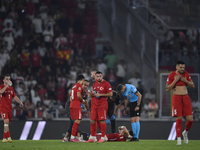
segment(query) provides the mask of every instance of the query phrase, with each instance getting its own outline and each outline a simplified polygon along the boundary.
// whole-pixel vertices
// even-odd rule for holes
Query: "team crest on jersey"
[[[105,89],[102,87],[100,87],[101,92],[103,90]]]
[[[77,88],[80,90],[81,90],[81,87]]]

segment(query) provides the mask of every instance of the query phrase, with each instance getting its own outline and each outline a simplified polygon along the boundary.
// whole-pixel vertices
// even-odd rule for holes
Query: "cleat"
[[[78,142],[77,139],[70,139],[70,142]]]
[[[177,145],[181,145],[181,138],[177,138]]]
[[[12,140],[10,136],[8,139],[9,144],[10,143],[12,143]]]
[[[187,144],[188,144],[188,138],[187,131],[184,130],[182,133],[184,142]]]
[[[101,139],[96,143],[101,143],[105,142],[105,141]]]
[[[96,141],[92,139],[87,140],[89,141],[85,141],[85,143],[91,143]]]
[[[9,141],[7,139],[3,139],[2,142],[3,143],[7,143]]]
[[[129,141],[139,141],[139,139],[135,138],[133,138]]]
[[[68,142],[68,139],[65,139],[63,138],[62,142]]]

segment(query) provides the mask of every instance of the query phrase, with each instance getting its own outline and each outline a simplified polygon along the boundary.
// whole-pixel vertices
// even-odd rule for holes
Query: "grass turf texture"
[[[59,140],[41,140],[37,141],[29,140],[23,141],[17,140],[13,140],[13,143],[0,143],[0,150],[51,150],[99,150],[119,150],[117,149],[126,150],[130,149],[133,150],[183,150],[200,150],[200,141],[198,140],[190,140],[188,144],[185,144],[183,140],[182,141],[182,145],[176,145],[176,140],[172,141],[164,140],[141,140],[138,142],[108,142],[97,144],[99,143],[84,143],[64,142],[64,143]]]

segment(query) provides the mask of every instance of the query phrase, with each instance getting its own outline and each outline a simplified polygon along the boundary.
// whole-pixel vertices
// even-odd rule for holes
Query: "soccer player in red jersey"
[[[125,126],[122,126],[118,127],[118,129],[119,133],[106,134],[105,141],[112,142],[116,141],[117,142],[121,141],[122,142],[126,141],[127,139],[131,139],[133,135],[133,133],[131,129],[129,132]]]
[[[97,82],[96,77],[96,75],[95,75],[98,70],[96,69],[92,69],[91,74],[91,78],[95,80],[94,83]],[[90,109],[92,114],[93,107],[94,109],[95,101],[95,97],[92,97],[91,100],[91,104]],[[101,131],[100,127],[101,125],[99,124],[101,124],[99,120],[97,120],[95,124],[96,126],[94,133],[95,131],[95,136],[97,132],[97,123],[99,128]],[[89,140],[91,137],[90,135]],[[96,142],[96,139],[95,140]]]
[[[12,120],[12,98],[19,103],[22,108],[23,106],[23,104],[15,94],[13,87],[12,86],[11,87],[12,83],[10,80],[10,75],[6,74],[3,78],[4,85],[0,85],[0,95],[1,105],[0,107],[2,120],[4,121],[4,131],[2,143],[6,143],[7,142],[11,143],[12,141],[12,140],[10,136],[9,125]]]
[[[70,142],[80,142],[80,140],[76,138],[77,134],[77,130],[82,118],[81,105],[81,103],[85,104],[85,100],[82,98],[83,92],[83,87],[82,87],[84,80],[84,76],[81,74],[80,73],[77,77],[77,82],[72,88],[70,95],[70,111],[71,119],[74,120],[74,123],[72,127],[72,130]]]
[[[181,61],[177,61],[176,66],[176,71],[175,71],[168,75],[167,82],[166,91],[171,91],[169,90],[173,89],[172,106],[172,116],[175,117],[176,117],[176,127],[177,141],[177,145],[181,145],[181,139],[182,121],[182,117],[186,117],[187,121],[185,126],[185,130],[182,133],[184,141],[187,145],[188,141],[188,137],[187,135],[189,130],[192,126],[193,122],[193,113],[190,99],[188,95],[187,86],[194,88],[194,84],[190,76],[186,70],[185,72],[185,64],[184,62],[180,60]]]
[[[96,97],[95,98],[95,101],[93,109],[91,115],[91,139],[85,142],[95,142],[95,138],[96,124],[95,126],[96,121],[100,120],[101,124],[100,123],[101,128],[100,126],[101,134],[102,132],[101,139],[97,142],[100,143],[104,142],[104,138],[106,130],[106,122],[105,122],[107,115],[108,104],[107,99],[110,96],[112,96],[112,90],[111,86],[108,82],[103,79],[103,75],[102,72],[98,71],[97,71],[95,75],[96,77],[97,83],[96,81],[93,85],[93,89],[92,96]]]

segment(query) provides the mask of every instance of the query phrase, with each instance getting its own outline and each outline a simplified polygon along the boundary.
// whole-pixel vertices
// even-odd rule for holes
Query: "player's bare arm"
[[[107,93],[96,93],[95,95],[96,97],[100,96],[109,97],[110,97],[114,94],[111,92]]]
[[[123,136],[124,134],[128,134],[127,135],[130,140],[132,137],[129,133],[129,132],[125,126],[124,127],[124,128],[122,132]]]
[[[20,107],[23,107],[23,104],[17,96],[16,97],[15,95],[14,100],[20,104]]]
[[[115,116],[119,107],[119,105],[115,105],[114,113],[113,113]]]
[[[7,88],[8,87],[10,87],[8,86],[12,84],[13,83],[9,80],[10,81],[6,82],[4,88],[3,87],[0,91],[0,94],[3,94]]]
[[[174,77],[174,81],[170,84],[168,85],[167,83],[166,90],[166,91],[170,91],[175,85],[178,80],[182,77],[181,75],[177,75]]]
[[[136,105],[135,110],[136,111],[140,110],[139,109],[140,103],[141,105],[141,100],[142,96],[140,92],[139,91],[135,93],[138,97],[137,107]]]
[[[126,96],[124,96],[124,109],[123,114],[126,115],[127,115],[127,109],[126,111],[127,108],[128,100]]]
[[[181,77],[180,80],[186,83],[189,87],[194,88],[195,87],[193,81],[189,81],[185,78],[187,77]]]
[[[85,103],[85,101],[82,97],[81,93],[79,92],[77,92],[77,96],[82,103]]]
[[[90,110],[89,109],[89,105],[87,100],[85,100],[85,106],[87,110],[88,116],[91,117]]]

